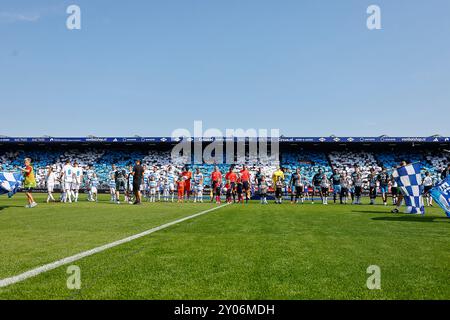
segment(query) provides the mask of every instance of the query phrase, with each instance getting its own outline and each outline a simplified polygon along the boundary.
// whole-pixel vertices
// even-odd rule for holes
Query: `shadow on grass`
[[[4,209],[13,208],[21,208],[25,206],[16,205],[12,205],[10,206],[0,206],[0,211]]]
[[[413,215],[415,216],[406,215],[408,216],[402,216],[382,217],[377,217],[371,218],[372,220],[383,221],[391,221],[410,222],[449,222],[450,220],[449,218],[443,217],[435,217],[419,216]]]
[[[401,213],[397,214],[390,213],[386,211],[364,210],[352,210],[351,212],[370,214],[381,214],[385,215],[389,214],[391,216],[375,217],[371,218],[371,220],[380,221],[390,221],[411,222],[450,222],[450,218],[444,217],[433,217],[420,215],[410,214],[405,214]]]
[[[360,213],[366,213],[383,214],[387,214],[390,212],[386,210],[387,211],[383,211],[367,210],[351,210],[352,214],[353,212]]]

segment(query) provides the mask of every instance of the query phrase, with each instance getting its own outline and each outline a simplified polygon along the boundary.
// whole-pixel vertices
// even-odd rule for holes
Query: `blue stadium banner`
[[[450,175],[449,175],[442,181],[433,188],[430,190],[430,194],[435,201],[437,203],[441,206],[446,213],[446,214],[450,219]]]
[[[158,143],[175,143],[179,142],[184,138],[180,137],[176,138],[172,137],[10,137],[0,136],[0,144],[37,144],[88,143],[95,143],[118,144],[123,143],[127,144]],[[325,137],[288,137],[282,136],[277,140],[282,143],[302,143],[325,144],[370,144],[374,143],[387,144],[418,144],[422,143],[433,144],[437,143],[442,144],[450,144],[450,137],[440,137],[435,136],[429,137],[390,137],[386,136],[376,137],[337,137],[333,136]],[[188,138],[188,141],[195,142],[193,141],[212,142],[218,140],[230,141],[229,137],[218,137],[216,138]],[[235,142],[242,141],[258,141],[262,138],[237,138],[232,138]]]

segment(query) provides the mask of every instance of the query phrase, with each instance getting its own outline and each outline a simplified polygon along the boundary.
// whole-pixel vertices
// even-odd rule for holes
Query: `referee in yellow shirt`
[[[276,183],[278,180],[278,178],[281,178],[281,181],[283,181],[285,180],[285,176],[283,171],[281,167],[278,167],[276,171],[273,173],[272,178],[273,188],[275,191],[276,187]]]

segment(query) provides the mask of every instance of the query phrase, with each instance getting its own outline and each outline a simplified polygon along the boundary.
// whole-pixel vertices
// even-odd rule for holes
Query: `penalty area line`
[[[206,210],[180,219],[164,224],[134,235],[88,250],[69,257],[64,258],[48,264],[43,265],[18,275],[0,280],[0,289],[23,281],[68,264],[109,249],[132,241],[146,236],[180,223],[214,211],[229,205],[224,203],[223,205]]]

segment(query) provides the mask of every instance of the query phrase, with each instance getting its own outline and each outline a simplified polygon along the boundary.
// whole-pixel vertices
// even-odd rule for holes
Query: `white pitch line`
[[[68,257],[62,259],[36,268],[15,276],[1,280],[0,281],[0,289],[17,283],[57,268],[64,265],[77,261],[84,258],[106,250],[120,245],[137,239],[167,228],[174,225],[197,217],[219,209],[228,205],[228,203],[220,206],[209,209],[196,214],[179,219],[148,230],[143,232],[117,241],[97,247],[93,249]]]

